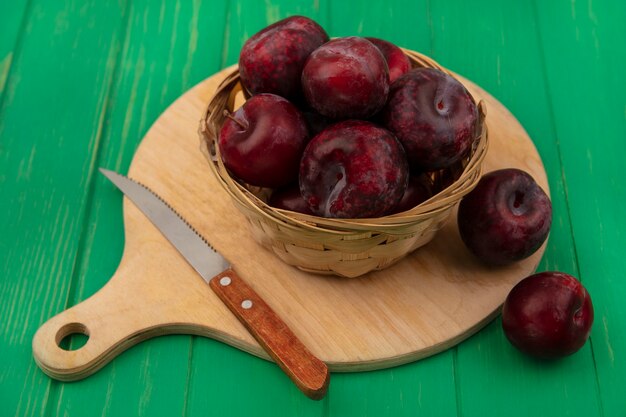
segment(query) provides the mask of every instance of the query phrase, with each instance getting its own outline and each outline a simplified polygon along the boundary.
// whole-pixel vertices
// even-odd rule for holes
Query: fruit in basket
[[[395,81],[391,88],[388,101],[381,113],[382,124],[397,136],[405,148],[412,170],[423,171],[437,170],[452,165],[468,153],[477,134],[478,109],[471,95],[462,84],[451,76],[439,70],[430,68],[418,68],[410,71]]]
[[[313,214],[307,203],[302,196],[298,184],[276,190],[271,195],[268,201],[269,205],[276,208],[312,215]]]
[[[456,80],[442,71],[431,69],[411,70],[411,59],[401,48],[383,39],[352,36],[330,40],[322,27],[306,17],[296,16],[272,24],[254,35],[246,42],[240,54],[239,75],[247,102],[226,120],[221,129],[218,142],[224,164],[231,174],[244,184],[274,189],[275,203],[280,208],[284,187],[297,183],[310,210],[318,216],[348,218],[378,217],[405,211],[429,198],[439,190],[447,177],[444,168],[449,170],[458,165],[463,169],[461,160],[469,151],[478,131],[478,108],[465,88]],[[268,105],[256,104],[266,109],[253,111],[255,97],[268,94],[283,97],[299,109],[299,116],[283,114],[284,110],[270,110]],[[298,173],[293,175],[296,156],[303,141],[301,118],[309,135],[323,138],[324,146],[301,159]],[[437,190],[423,188],[424,184],[412,183],[407,191],[408,175],[442,169],[436,174]],[[274,132],[280,125],[276,120],[297,120],[278,135],[291,130],[293,150],[278,150],[272,147],[286,146],[288,134],[276,140]],[[396,80],[392,97],[390,74]],[[329,152],[324,157],[314,152]],[[249,123],[258,117],[259,123]]]
[[[415,207],[433,196],[433,185],[430,179],[427,175],[423,174],[421,175],[410,175],[407,187],[403,196],[399,202],[388,214],[394,214],[409,210]]]
[[[586,289],[576,278],[561,272],[550,271],[532,275],[519,282],[508,295],[502,308],[502,324],[505,335],[512,344],[520,350],[534,356],[542,358],[556,358],[569,355],[579,350],[589,337],[594,317],[592,301]]]
[[[399,47],[392,43],[383,39],[371,37],[367,37],[366,39],[373,43],[381,52],[385,58],[388,65],[390,82],[391,84],[398,78],[409,71],[411,68],[411,64],[409,59],[405,53]]]
[[[331,125],[313,138],[305,148],[300,167],[300,188],[303,197],[315,215],[326,217],[347,218],[364,218],[381,216],[395,206],[403,196],[408,183],[408,164],[403,148],[396,138],[387,130],[368,121],[348,120]]]
[[[552,219],[552,208],[550,198],[528,173],[519,169],[510,168],[493,171],[484,175],[473,190],[460,201],[457,219],[460,235],[467,248],[479,258],[488,264],[501,265],[521,260],[536,252],[548,236]]]
[[[252,185],[274,188],[297,182],[300,158],[309,138],[306,122],[299,110],[285,98],[272,94],[258,94],[246,101],[242,107],[226,117],[219,134],[218,143],[224,165],[234,176]]]
[[[306,62],[302,74],[302,86],[304,95],[309,105],[322,115],[335,119],[366,118],[372,116],[384,106],[389,90],[389,73],[386,61],[381,52],[369,41],[364,38],[354,36],[334,39],[321,46],[311,53]]]
[[[322,115],[311,109],[302,109],[302,113],[307,123],[311,137],[319,133],[335,121],[329,118]]]
[[[300,16],[292,16],[277,22],[263,29],[248,39],[240,51],[239,64],[239,70],[242,84],[251,94],[268,93],[276,94],[292,100],[296,100],[302,95],[300,81],[302,69],[307,58],[314,50],[329,40],[328,35],[322,27],[314,21],[306,17]]]

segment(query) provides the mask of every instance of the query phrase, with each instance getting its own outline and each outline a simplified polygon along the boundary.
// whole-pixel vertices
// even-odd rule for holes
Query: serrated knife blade
[[[300,390],[312,399],[322,399],[328,388],[330,377],[326,364],[313,355],[263,299],[242,279],[223,256],[217,252],[203,236],[199,233],[169,204],[146,186],[111,170],[100,168],[100,171],[134,203],[181,254],[206,282],[266,351],[292,380]]]
[[[201,235],[177,212],[166,202],[144,185],[115,172],[101,168],[101,172],[135,204],[185,258],[189,263],[207,283],[216,275],[230,267],[229,262],[213,248],[209,242]]]

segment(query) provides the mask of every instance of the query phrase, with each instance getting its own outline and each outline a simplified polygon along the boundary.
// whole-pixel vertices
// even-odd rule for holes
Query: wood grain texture
[[[455,68],[462,68],[465,75],[475,77],[513,112],[529,132],[541,154],[549,180],[553,210],[553,222],[546,252],[538,270],[561,270],[577,275],[576,252],[572,238],[567,199],[559,156],[559,147],[552,123],[549,95],[541,69],[543,65],[540,47],[540,37],[534,15],[534,6],[529,2],[504,3],[489,1],[490,13],[478,15],[473,19],[476,31],[449,31],[450,27],[460,27],[467,24],[467,16],[473,14],[474,4],[450,5],[435,3],[431,9],[436,34],[433,51],[440,60]],[[457,347],[456,370],[459,376],[457,383],[459,399],[465,416],[485,416],[485,391],[492,393],[489,403],[492,415],[522,416],[550,414],[597,415],[599,406],[592,354],[589,343],[576,355],[556,364],[545,364],[526,357],[513,348],[503,334],[499,318],[473,338],[471,342]],[[517,396],[522,385],[526,401],[524,407],[511,407],[510,399]],[[485,374],[485,381],[479,384],[465,375]],[[473,54],[460,54],[455,46],[462,45]],[[525,65],[520,66],[520,55],[510,51],[523,51]],[[578,378],[563,378],[568,371],[577,374]],[[547,391],[553,400],[548,403],[544,400]],[[532,85],[532,94],[523,94]],[[505,365],[512,362],[516,363],[515,368]]]
[[[3,16],[3,21],[0,27],[0,107],[1,107],[5,90],[6,83],[13,60],[17,50],[21,32],[24,28],[24,20],[27,15],[28,3],[26,0],[20,0],[15,2],[4,2],[0,3],[0,16]]]
[[[103,113],[116,64],[116,54],[121,42],[124,2],[105,3],[93,2],[74,3],[66,2],[45,5],[38,1],[30,1],[21,19],[21,28],[6,81],[0,118],[0,202],[3,214],[0,224],[2,240],[0,247],[2,271],[0,318],[1,354],[7,359],[1,367],[0,388],[3,415],[44,415],[49,400],[61,386],[42,374],[32,359],[31,348],[32,336],[46,316],[50,316],[66,308],[68,299],[73,290],[74,269],[85,217],[88,211],[90,172],[94,163],[103,123]],[[2,13],[0,18],[20,18],[20,13]],[[33,119],[32,113],[37,107],[42,113]],[[87,23],[81,27],[69,23],[79,21]],[[4,21],[0,25],[9,28],[14,24]]]
[[[489,268],[473,258],[461,243],[454,220],[449,222],[431,243],[392,267],[351,280],[316,275],[295,270],[256,244],[245,227],[245,218],[235,210],[225,191],[218,186],[198,148],[197,123],[210,96],[228,69],[195,87],[173,104],[154,124],[142,142],[134,158],[129,175],[151,188],[200,231],[238,270],[258,293],[271,304],[309,349],[336,371],[358,371],[385,368],[420,359],[451,347],[483,327],[493,318],[511,287],[534,270],[543,252],[543,248],[526,260],[503,268]],[[52,319],[41,328],[33,342],[34,356],[45,371],[58,379],[76,379],[89,375],[129,346],[157,334],[187,332],[212,337],[262,357],[268,355],[215,297],[209,297],[204,283],[154,227],[132,204],[127,201],[124,207],[126,243],[123,259],[114,277],[94,296]],[[487,103],[490,146],[485,162],[487,171],[502,167],[519,167],[531,173],[546,190],[547,182],[541,161],[526,133],[507,110],[481,89],[466,81],[472,93]],[[82,323],[90,334],[90,340],[82,349],[67,352],[57,347],[58,332],[72,323]]]
[[[175,98],[206,76],[220,68],[219,60],[206,51],[221,51],[227,5],[220,2],[134,0],[127,5],[125,37],[120,53],[117,71],[106,113],[97,166],[106,166],[121,170],[126,170],[139,143],[153,122]],[[124,415],[181,415],[185,413],[190,375],[193,369],[191,357],[194,351],[194,338],[189,336],[174,336],[165,338],[158,338],[129,350],[121,358],[92,377],[79,383],[62,383],[58,395],[52,397],[49,402],[80,411],[85,415],[119,416]],[[124,245],[123,225],[121,213],[122,196],[111,187],[107,179],[97,173],[92,184],[91,208],[79,255],[76,290],[67,305],[75,305],[100,289],[108,280],[118,266]],[[233,369],[226,363],[220,362],[225,369]]]
[[[626,409],[626,398],[621,392],[626,383],[626,315],[623,302],[626,291],[626,269],[623,207],[626,200],[626,187],[622,157],[626,151],[626,94],[626,79],[619,74],[626,64],[626,51],[623,46],[626,29],[621,23],[626,15],[626,5],[622,2],[609,1],[603,2],[572,3],[565,9],[563,1],[537,8],[537,22],[545,63],[546,88],[550,97],[555,134],[559,146],[577,259],[577,274],[591,294],[595,309],[595,321],[592,331],[590,347],[597,385],[593,398],[601,405],[601,410],[606,416],[623,414]],[[552,22],[559,22],[559,31],[553,29]]]

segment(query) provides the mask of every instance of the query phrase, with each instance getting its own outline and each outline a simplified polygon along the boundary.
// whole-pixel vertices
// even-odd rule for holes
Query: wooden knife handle
[[[299,389],[310,398],[317,400],[323,398],[326,393],[330,378],[326,364],[313,355],[262,298],[238,276],[234,270],[228,269],[215,277],[210,282],[210,286],[225,304],[230,309],[273,359],[292,380]]]

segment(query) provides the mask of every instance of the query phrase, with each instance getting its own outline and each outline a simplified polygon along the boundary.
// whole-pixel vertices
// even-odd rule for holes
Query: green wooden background
[[[626,190],[623,173],[626,150],[626,3],[622,0],[396,1],[285,1],[13,0],[0,3],[0,416],[380,416],[626,416],[626,306],[626,234],[623,219]],[[528,358],[508,345],[498,319],[460,345],[428,359],[392,369],[362,373],[333,374],[328,396],[318,403],[305,398],[274,365],[212,340],[188,336],[170,336],[153,339],[130,349],[89,379],[63,384],[44,375],[32,360],[31,341],[35,330],[51,316],[83,300],[102,287],[118,266],[124,243],[120,195],[96,172],[99,165],[125,172],[143,135],[164,109],[183,92],[225,66],[235,63],[242,43],[263,26],[294,13],[314,17],[332,36],[355,35],[377,36],[427,54],[491,92],[521,121],[537,145],[548,172],[554,208],[553,230],[540,270],[557,269],[578,276],[590,291],[597,313],[590,341],[576,355],[551,363]]]

